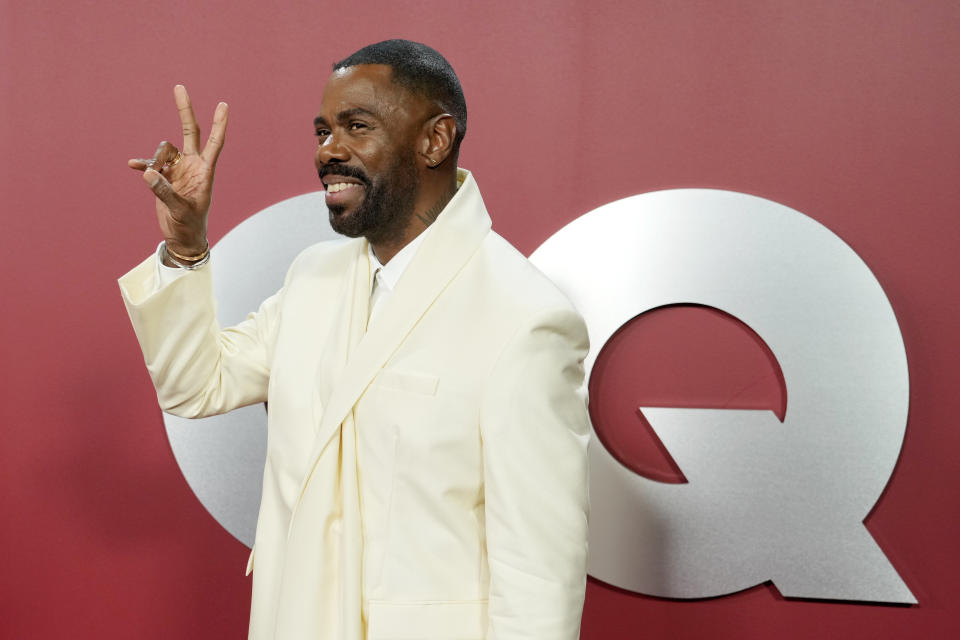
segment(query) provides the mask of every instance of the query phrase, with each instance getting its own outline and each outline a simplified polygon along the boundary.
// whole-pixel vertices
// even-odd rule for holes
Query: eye
[[[359,121],[355,121],[350,123],[349,127],[351,131],[355,131],[367,129],[369,128],[367,124]]]
[[[315,132],[315,136],[322,139],[327,137],[330,135],[330,131],[328,129],[318,128],[317,128]]]

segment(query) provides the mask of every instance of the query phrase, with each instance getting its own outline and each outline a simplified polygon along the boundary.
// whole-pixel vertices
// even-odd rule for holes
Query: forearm
[[[151,257],[120,279],[121,292],[140,344],[147,367],[156,388],[159,402],[164,410],[189,417],[211,415],[264,400],[269,372],[264,342],[256,320],[252,318],[236,327],[221,332],[216,321],[209,267],[175,276],[165,284],[156,257]]]

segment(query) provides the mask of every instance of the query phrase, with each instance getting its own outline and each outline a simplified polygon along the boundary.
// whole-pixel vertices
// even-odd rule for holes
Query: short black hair
[[[456,134],[452,150],[456,153],[466,132],[467,122],[467,109],[461,85],[451,65],[439,52],[424,44],[400,39],[392,39],[366,46],[333,65],[334,71],[348,67],[366,64],[390,65],[392,72],[392,79],[400,86],[436,102],[443,110],[454,118],[456,125]]]

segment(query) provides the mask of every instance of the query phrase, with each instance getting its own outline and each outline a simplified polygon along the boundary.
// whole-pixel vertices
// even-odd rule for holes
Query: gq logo
[[[862,523],[893,472],[905,432],[908,402],[908,375],[904,346],[894,314],[877,280],[851,248],[818,222],[775,202],[734,192],[690,189],[655,192],[612,202],[571,222],[536,250],[530,259],[570,296],[587,321],[592,348],[585,365],[588,377],[603,346],[622,325],[646,311],[671,304],[694,303],[720,309],[750,326],[768,345],[780,365],[789,399],[783,424],[770,411],[661,408],[640,408],[689,481],[685,484],[659,483],[628,470],[595,438],[590,450],[591,484],[590,575],[618,587],[660,597],[697,598],[720,596],[770,580],[787,597],[912,603],[916,601]],[[252,543],[259,498],[266,423],[262,406],[204,420],[204,426],[165,414],[170,443],[188,482],[214,517],[248,546]],[[279,287],[288,264],[299,251],[315,241],[336,237],[326,224],[322,196],[309,193],[272,206],[239,225],[217,245],[214,281],[221,324],[234,324]],[[245,258],[255,247],[274,262],[253,268]]]

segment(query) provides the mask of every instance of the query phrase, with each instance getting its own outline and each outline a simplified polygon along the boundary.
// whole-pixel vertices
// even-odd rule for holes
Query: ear
[[[420,153],[427,167],[434,168],[440,165],[452,154],[456,131],[455,119],[449,114],[443,113],[430,118],[424,125]]]

